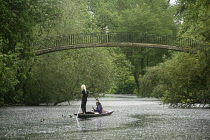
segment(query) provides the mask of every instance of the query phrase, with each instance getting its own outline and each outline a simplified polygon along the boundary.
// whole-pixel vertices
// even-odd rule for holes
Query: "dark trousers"
[[[83,113],[86,113],[86,106],[87,100],[82,100],[81,107]]]

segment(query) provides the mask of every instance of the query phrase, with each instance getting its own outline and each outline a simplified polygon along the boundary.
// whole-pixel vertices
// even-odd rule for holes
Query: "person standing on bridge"
[[[88,92],[85,85],[84,84],[81,86],[82,94],[82,99],[81,108],[84,115],[86,112],[86,106],[88,94]]]

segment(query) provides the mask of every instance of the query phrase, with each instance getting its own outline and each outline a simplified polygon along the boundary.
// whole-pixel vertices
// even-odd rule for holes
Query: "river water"
[[[0,139],[3,140],[31,140],[86,140],[210,140],[210,109],[173,109],[160,104],[160,101],[153,99],[144,99],[133,96],[115,96],[111,97],[104,97],[99,99],[105,110],[114,110],[114,113],[110,116],[87,119],[77,119],[73,114],[78,112],[80,102],[75,101],[70,105],[63,103],[57,106],[40,106],[36,107],[32,106],[14,107],[8,107],[0,108]],[[95,98],[88,98],[87,106],[87,110],[90,110],[95,104]]]

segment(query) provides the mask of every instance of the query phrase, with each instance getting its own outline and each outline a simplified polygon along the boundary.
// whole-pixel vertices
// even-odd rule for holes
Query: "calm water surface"
[[[87,119],[76,119],[73,114],[78,112],[80,102],[73,102],[70,106],[65,103],[58,106],[23,107],[6,107],[0,109],[0,140],[6,140],[15,139],[22,140],[26,139],[37,140],[114,140],[210,140],[210,109],[171,109],[166,106],[160,105],[160,102],[156,100],[135,98],[134,96],[119,96],[115,97],[107,97],[99,98],[105,110],[114,110],[115,112],[110,116]],[[95,106],[95,98],[89,98],[87,104],[87,110],[91,110],[92,106]]]

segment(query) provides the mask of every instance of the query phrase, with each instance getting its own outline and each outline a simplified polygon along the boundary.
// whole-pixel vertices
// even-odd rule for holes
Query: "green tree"
[[[180,16],[181,20],[183,20],[183,22],[181,30],[181,35],[203,41],[209,42],[210,38],[210,26],[209,28],[210,20],[210,1],[208,0],[179,0],[179,10],[178,12]]]
[[[95,28],[99,29],[100,32],[105,32],[109,30],[110,31],[118,31],[119,21],[119,14],[116,8],[117,5],[116,0],[98,0],[100,1],[92,0],[86,0],[88,5],[88,11],[92,14],[93,18],[94,25],[96,25]]]
[[[161,67],[159,66],[156,66],[148,68],[147,72],[141,77],[140,82],[141,86],[140,91],[138,94],[138,96],[143,97],[153,97],[160,98],[162,97],[165,90],[164,87],[167,87],[165,86],[161,83],[162,77],[162,73],[160,73],[161,69]]]
[[[0,86],[3,91],[0,96],[4,101],[4,103],[18,103],[23,102],[23,88],[25,84],[34,57],[33,52],[32,42],[35,41],[36,37],[34,31],[35,26],[38,24],[44,23],[48,20],[54,20],[57,16],[57,9],[58,3],[54,0],[47,0],[35,1],[27,0],[29,1],[22,0],[18,0],[14,1],[10,0],[1,0],[0,3],[1,6],[0,11],[1,15],[0,20],[0,35],[1,49],[0,47],[1,61],[0,59],[2,69],[1,70],[1,81],[2,81]],[[11,75],[6,71],[11,70]],[[14,80],[8,80],[12,78]]]
[[[112,31],[125,32],[134,32],[151,33],[161,35],[176,35],[178,29],[178,25],[174,21],[174,15],[176,11],[176,6],[170,6],[167,0],[149,0],[151,1],[143,0],[105,0],[97,1],[89,0],[89,10],[93,13],[96,24],[103,31],[108,29],[111,33]],[[137,88],[139,92],[140,87],[139,80],[139,76],[144,74],[147,66],[155,65],[161,61],[163,56],[167,56],[168,52],[164,50],[160,50],[156,49],[154,50],[150,49],[136,48],[123,48],[122,51],[133,66],[132,71],[136,84]],[[123,41],[123,38],[120,39]]]
[[[167,34],[171,35],[176,34],[176,26],[173,21],[173,15],[175,11],[173,7],[172,9],[167,2],[163,0],[164,1],[158,0],[160,1],[153,1],[149,3],[147,2],[149,1],[144,1],[133,3],[127,8],[123,11],[122,11],[120,27],[121,27],[121,31],[132,32],[154,33],[155,34]],[[154,65],[162,61],[162,57],[169,54],[168,53],[168,52],[164,50],[160,50],[156,49],[154,50],[142,48],[128,48],[124,49],[124,53],[125,52],[127,57],[131,62],[134,67],[133,68],[133,73],[137,86],[139,92],[140,88],[140,84],[139,79],[140,79],[139,75],[144,75],[146,68],[146,67]],[[154,59],[154,58],[158,58],[159,59]]]
[[[113,66],[108,64],[113,62],[112,61],[107,54],[106,50],[100,50],[89,49],[88,51],[82,50],[72,50],[67,52],[61,52],[55,53],[37,58],[38,60],[33,68],[32,72],[33,76],[32,75],[27,83],[27,91],[26,100],[27,104],[32,104],[36,105],[42,102],[49,103],[49,102],[57,104],[56,103],[76,98],[80,90],[80,84],[85,84],[89,87],[91,87],[91,90],[95,92],[102,92],[108,89],[111,82],[109,75],[113,75],[114,71],[112,73]],[[47,37],[47,38],[56,36],[76,33],[93,32],[98,31],[93,21],[93,17],[90,11],[87,10],[87,6],[84,0],[79,1],[75,0],[71,1],[67,0],[63,0],[60,4],[61,13],[58,21],[53,21],[49,20],[44,24],[36,25],[35,30],[40,39]],[[51,21],[55,23],[54,29],[45,29],[45,25],[51,24]],[[101,62],[97,60],[100,58]],[[41,94],[37,94],[38,91]],[[89,62],[91,65],[89,66]],[[103,59],[101,58],[106,57]]]
[[[84,33],[95,32],[97,31],[97,28],[95,28],[91,13],[87,10],[87,4],[85,0],[61,0],[63,1],[58,2],[60,1],[56,2],[60,4],[58,5],[59,13],[59,20],[48,20],[44,23],[38,24],[37,25],[35,29],[37,36],[39,36],[40,40],[51,37],[59,36],[63,35],[74,34]],[[48,26],[53,26],[53,28],[45,28]]]
[[[79,49],[71,50],[64,52],[59,52],[47,55],[40,56],[36,65],[33,69],[30,79],[27,84],[27,96],[26,98],[27,104],[37,105],[41,103],[54,103],[56,104],[60,102],[66,101],[80,97],[80,85],[85,84],[91,92],[98,93],[102,93],[110,89],[112,82],[116,76],[115,73],[115,67],[113,64],[113,59],[110,55],[110,51],[109,51],[104,48],[90,48],[88,49]]]
[[[6,102],[10,100],[10,101],[12,100],[13,101],[15,97],[15,96],[19,96],[17,95],[9,95],[9,91],[10,92],[15,90],[15,85],[19,84],[18,83],[18,81],[16,77],[17,76],[17,72],[16,67],[18,67],[16,62],[18,61],[16,55],[14,54],[8,54],[10,55],[2,54],[0,51],[0,78],[1,76],[0,85],[1,85],[0,92],[0,106],[4,104]]]
[[[116,76],[113,82],[111,83],[114,85],[112,85],[110,90],[109,93],[114,94],[134,94],[136,89],[136,86],[134,78],[133,78],[131,70],[133,66],[132,65],[128,59],[126,59],[126,57],[124,53],[122,53],[122,49],[115,47],[117,48],[112,48],[112,52],[114,52],[110,55],[112,56],[114,60],[113,62],[115,66],[115,70],[114,73],[116,73]]]
[[[209,103],[209,96],[210,98],[209,89],[209,75],[203,60],[202,55],[198,54],[197,55],[185,53],[175,53],[171,59],[155,67],[149,68],[147,73],[143,77],[141,80],[142,87],[140,96],[147,97],[162,97],[163,101],[167,103],[171,103],[175,105],[179,103],[185,104],[204,103]]]
[[[177,102],[183,103],[188,102],[192,102],[192,103],[196,101],[195,97],[196,91],[197,93],[196,82],[195,84],[198,75],[197,74],[198,68],[199,70],[198,63],[199,63],[195,56],[191,56],[190,54],[182,53],[179,54],[174,56],[172,60],[167,61],[161,70],[162,70],[162,74],[164,74],[164,80],[165,78],[164,84],[167,85],[167,91],[164,95],[164,101],[173,103],[174,102],[179,103]]]
[[[210,14],[210,1],[208,0],[179,0],[179,8],[177,14],[178,12],[179,17],[183,22],[182,26],[181,27],[180,35],[184,36],[185,37],[189,37],[194,39],[199,40],[202,42],[206,42],[209,45],[210,35],[209,29],[210,30],[209,24],[210,22],[209,18]],[[198,80],[200,84],[199,85],[199,90],[197,97],[202,102],[209,102],[209,98],[210,94],[209,89],[209,80],[208,76],[207,76],[209,72],[210,60],[209,50],[210,48],[205,46],[200,46],[203,48],[204,52],[200,53],[200,60],[199,58],[200,66],[200,76],[199,74],[200,79]]]

